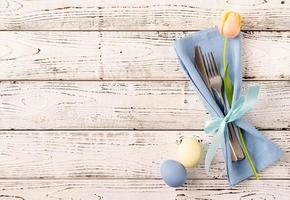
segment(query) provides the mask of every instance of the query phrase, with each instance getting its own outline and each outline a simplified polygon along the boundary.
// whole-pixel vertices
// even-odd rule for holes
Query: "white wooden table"
[[[156,1],[136,0],[33,0],[0,0],[0,143],[0,200],[94,200],[98,199],[107,200],[123,199],[144,200],[235,199],[281,199],[286,200],[290,199],[290,27],[290,2],[286,0],[240,0],[217,1],[203,0],[160,0]],[[222,156],[220,151],[213,162],[211,174],[206,175],[203,164],[189,172],[189,179],[186,185],[175,190],[166,186],[160,178],[159,169],[160,163],[165,159],[174,158],[176,147],[176,141],[180,136],[195,135],[206,147],[212,139],[202,132],[203,122],[209,118],[190,82],[178,64],[172,45],[174,40],[187,34],[216,24],[225,8],[239,11],[244,18],[242,63],[244,75],[244,87],[255,84],[261,85],[262,90],[254,110],[245,117],[254,124],[283,149],[285,153],[279,162],[262,172],[260,181],[248,180],[231,189],[226,181]]]

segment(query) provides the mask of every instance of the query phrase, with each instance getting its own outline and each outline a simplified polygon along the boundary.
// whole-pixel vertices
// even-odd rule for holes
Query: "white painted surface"
[[[160,179],[159,169],[160,163],[166,159],[174,159],[176,151],[177,145],[176,141],[183,136],[195,136],[201,143],[204,151],[213,137],[208,136],[202,131],[2,131],[0,134],[1,147],[0,148],[3,155],[0,157],[1,167],[0,165],[1,178],[11,178],[18,179],[22,178],[29,179],[43,178],[48,179],[83,178],[81,179],[113,178],[124,179],[128,178],[153,179]],[[289,170],[290,166],[289,161],[290,157],[289,146],[290,131],[264,131],[264,134],[271,139],[285,152],[279,163],[270,167],[261,173],[261,179],[269,179],[290,178]],[[225,179],[223,158],[221,152],[219,152],[212,164],[210,174],[206,176],[203,162],[203,160],[197,168],[188,170],[190,179],[210,179],[215,177],[221,179]]]
[[[257,0],[230,0],[226,1],[220,0],[188,0],[184,1],[176,0],[160,0],[156,1],[138,0],[113,0],[109,1],[97,0],[40,0],[36,1],[16,0],[1,0],[1,5],[0,25],[1,29],[10,30],[108,30],[195,30],[216,25],[222,12],[225,10],[233,9],[241,13],[244,18],[244,29],[257,30],[289,30],[290,21],[289,19],[290,13],[288,1],[275,0],[271,1]]]
[[[4,81],[0,83],[0,94],[2,95],[0,107],[0,124],[3,129],[114,129],[203,129],[205,120],[209,119],[205,109],[199,99],[190,81],[75,81]],[[243,86],[247,87],[250,85],[261,85],[261,90],[258,100],[253,109],[250,113],[246,115],[246,119],[261,129],[271,129],[288,128],[290,121],[289,114],[290,100],[290,85],[288,81],[258,81],[252,82],[246,81]]]
[[[154,200],[167,199],[187,200],[194,199],[277,199],[288,200],[290,196],[289,152],[290,136],[290,81],[290,31],[290,5],[288,1],[265,1],[259,0],[231,1],[211,0],[185,1],[172,0],[148,1],[141,0],[136,1],[120,0],[111,1],[91,0],[42,0],[36,1],[14,0],[0,0],[0,39],[0,199],[50,200],[135,199],[141,200],[146,199]],[[204,121],[209,118],[190,82],[179,66],[171,42],[193,31],[216,25],[223,9],[233,9],[240,12],[244,16],[242,62],[245,88],[254,84],[261,85],[262,90],[257,103],[252,111],[245,118],[260,129],[285,152],[280,161],[262,172],[260,181],[248,180],[230,189],[225,178],[222,155],[218,153],[213,163],[211,173],[206,175],[202,162],[198,168],[189,171],[189,179],[186,185],[175,190],[167,187],[160,179],[159,170],[160,163],[165,159],[174,158],[176,142],[180,136],[193,135],[200,140],[205,150],[212,139],[201,131]]]
[[[138,31],[130,32],[119,32],[113,31],[105,32],[91,31],[93,32],[77,31],[27,31],[23,32],[19,31],[0,32],[0,59],[1,63],[0,74],[0,79],[11,80],[19,79],[48,80],[58,80],[62,79],[71,80],[177,80],[187,80],[185,74],[179,65],[172,44],[176,38],[182,37],[188,33],[176,32],[143,32]],[[288,80],[290,77],[290,59],[289,55],[290,47],[290,32],[267,32],[254,31],[242,33],[242,61],[244,78],[248,80]]]

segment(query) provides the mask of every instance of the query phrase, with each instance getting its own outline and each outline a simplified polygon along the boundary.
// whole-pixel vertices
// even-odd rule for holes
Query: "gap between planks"
[[[48,181],[55,181],[53,180],[60,181],[83,181],[90,180],[88,181],[101,180],[121,180],[119,181],[125,180],[132,181],[136,180],[140,181],[144,180],[148,180],[163,181],[162,178],[134,178],[130,177],[126,178],[127,177],[122,178],[116,177],[117,178],[96,177],[88,178],[84,177],[64,178],[55,177],[51,178],[50,177],[46,178],[38,177],[30,177],[28,178],[0,178],[0,181],[37,181],[41,180]],[[258,180],[255,179],[255,177],[251,177],[248,179],[244,181],[256,181],[263,180],[268,181],[272,180],[279,181],[290,181],[290,178],[275,178],[277,177],[271,178],[266,178],[268,177],[263,178],[263,177]],[[187,180],[192,181],[196,180],[197,181],[212,181],[216,180],[221,181],[227,181],[227,179],[225,178],[197,178],[187,177]]]
[[[189,80],[183,79],[152,79],[148,80],[144,79],[132,79],[128,80],[120,79],[104,79],[106,80],[94,79],[39,79],[41,80],[35,79],[0,79],[0,82],[14,82],[12,83],[21,82],[160,82],[160,81],[164,82],[168,81],[169,82],[178,82],[191,81],[188,79]],[[243,78],[242,82],[261,82],[261,81],[265,82],[290,81],[290,80],[284,79],[255,79]]]
[[[19,30],[15,30],[11,29],[7,30],[3,29],[0,29],[0,32],[43,32],[47,31],[52,32],[158,32],[170,32],[168,33],[181,32],[185,33],[188,32],[197,32],[205,29],[188,29],[184,30],[184,29],[170,30],[162,29],[164,30],[154,29],[145,30],[140,29],[136,30],[124,29],[120,30],[116,29],[100,30],[76,30],[72,29],[60,30],[62,29],[56,30],[35,29]],[[282,30],[276,29],[270,30],[272,29],[241,29],[241,32],[245,33],[250,32],[290,32],[290,29],[284,29]],[[207,27],[210,28],[212,27]]]
[[[144,129],[139,128],[127,129],[118,129],[110,128],[106,129],[100,128],[101,129],[95,128],[91,128],[93,129],[87,128],[88,129],[83,128],[79,129],[66,129],[68,128],[62,129],[15,129],[11,128],[13,129],[0,129],[0,131],[11,131],[15,132],[19,131],[32,131],[30,132],[36,131],[34,132],[43,131],[52,131],[50,132],[57,131],[67,131],[74,132],[83,131],[87,132],[92,131],[125,131],[129,132],[140,131],[158,131],[162,132],[162,131],[166,132],[175,131],[186,131],[190,132],[195,131],[202,131],[205,129],[186,129],[182,128],[178,129]],[[290,128],[276,128],[272,129],[268,128],[259,128],[259,131],[290,131]]]

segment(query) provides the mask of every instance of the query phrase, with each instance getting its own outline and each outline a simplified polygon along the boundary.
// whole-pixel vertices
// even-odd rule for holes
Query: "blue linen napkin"
[[[224,39],[219,33],[217,28],[215,27],[192,34],[176,41],[174,45],[176,53],[181,65],[194,85],[204,105],[209,112],[212,118],[219,117],[223,117],[223,114],[218,105],[210,93],[199,73],[196,68],[194,58],[194,46],[200,46],[203,52],[213,51],[215,58],[221,73],[223,70],[222,60],[223,52],[222,53]],[[237,127],[241,127],[248,151],[258,172],[262,170],[276,161],[282,156],[282,151],[277,146],[264,136],[255,128],[244,120],[240,119],[233,122],[234,127],[238,138]],[[222,147],[227,175],[228,180],[230,185],[233,186],[246,179],[254,175],[246,158],[237,162],[231,162],[231,154],[229,144],[229,139],[227,129],[226,131]],[[233,104],[241,94],[242,77],[241,68],[241,38],[240,35],[233,39],[229,39],[227,49],[227,63],[229,64],[230,74],[234,87],[233,100]]]

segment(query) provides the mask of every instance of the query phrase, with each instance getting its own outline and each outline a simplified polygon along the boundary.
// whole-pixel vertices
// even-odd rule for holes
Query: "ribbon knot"
[[[204,132],[209,133],[214,135],[212,142],[212,144],[210,145],[205,158],[205,168],[208,173],[212,161],[216,152],[223,141],[223,137],[225,132],[225,130],[227,123],[234,122],[234,121],[239,119],[245,114],[251,110],[253,106],[257,99],[259,91],[259,87],[257,86],[252,86],[250,87],[249,87],[245,96],[240,96],[237,101],[233,104],[231,108],[228,112],[226,116],[219,118],[214,119],[210,121],[206,122]]]

